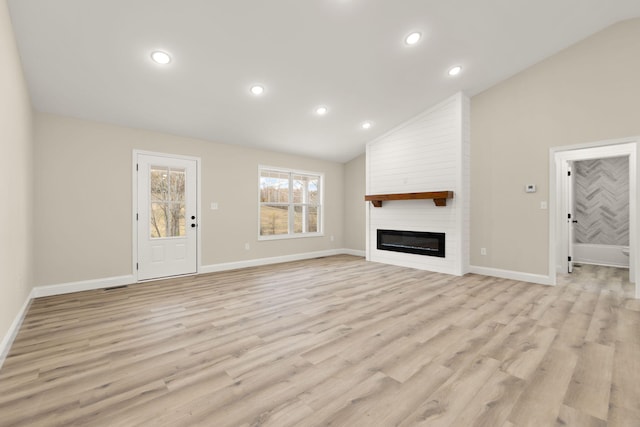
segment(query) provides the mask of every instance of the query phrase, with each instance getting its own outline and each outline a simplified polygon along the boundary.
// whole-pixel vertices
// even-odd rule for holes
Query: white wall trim
[[[591,265],[603,267],[612,267],[616,268],[629,269],[629,266],[620,264],[609,263],[598,261],[594,262],[590,262],[589,260],[586,261],[581,259],[579,260],[577,259],[573,262],[576,264],[589,265]],[[574,266],[575,269],[575,264]]]
[[[345,254],[353,255],[349,249],[333,249],[331,250],[319,251],[313,252],[294,254],[282,256],[254,259],[232,262],[209,265],[201,267],[200,274],[210,273],[266,265],[295,261],[317,258]],[[357,257],[362,255],[361,251],[353,251],[358,253]]]
[[[469,272],[471,273],[494,277],[533,283],[545,285],[551,285],[553,284],[549,276],[542,275],[508,270],[477,266],[469,266]]]
[[[32,298],[51,296],[83,291],[108,288],[136,283],[134,275],[126,275],[107,278],[96,279],[58,284],[34,287],[32,291]]]
[[[338,255],[350,255],[364,257],[365,251],[349,249],[332,249],[329,250],[295,254],[283,256],[255,259],[210,265],[201,267],[200,274],[265,265]],[[119,276],[81,281],[34,287],[29,296],[28,301],[34,298],[59,295],[90,290],[103,289],[137,283],[134,275]]]
[[[342,251],[341,254],[343,254],[361,257],[366,257],[366,252],[365,250],[345,249],[347,248],[340,250]]]
[[[5,360],[22,324],[29,307],[34,296],[33,289],[26,299],[23,305],[19,311],[9,329],[4,337],[0,343],[0,367],[1,369]]]

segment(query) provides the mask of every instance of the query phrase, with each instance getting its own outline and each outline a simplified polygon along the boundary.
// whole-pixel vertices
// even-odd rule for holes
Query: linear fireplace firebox
[[[445,257],[445,233],[419,232],[395,230],[389,230],[377,229],[377,249],[423,255],[439,257]]]

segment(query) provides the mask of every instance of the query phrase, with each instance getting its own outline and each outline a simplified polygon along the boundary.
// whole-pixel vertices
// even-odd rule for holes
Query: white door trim
[[[565,236],[567,232],[567,226],[564,209],[560,209],[565,204],[563,188],[564,177],[567,173],[567,165],[569,161],[625,156],[629,156],[630,190],[629,206],[630,214],[630,281],[638,284],[638,258],[640,251],[636,245],[639,241],[637,221],[637,204],[639,187],[637,181],[638,152],[637,147],[640,137],[631,137],[627,138],[602,141],[591,143],[568,146],[554,147],[550,149],[549,168],[550,175],[549,200],[549,278],[552,285],[556,285],[556,274],[563,265],[559,260],[566,260],[566,250],[557,237]],[[640,286],[636,286],[636,298],[640,298]]]
[[[138,155],[145,155],[195,161],[197,166],[197,180],[196,187],[197,201],[196,208],[198,221],[197,234],[197,249],[196,274],[199,274],[201,270],[201,229],[203,224],[201,208],[201,159],[197,157],[156,152],[134,149],[132,155],[132,203],[131,207],[132,215],[132,269],[134,281],[139,283],[137,266],[138,258],[138,244],[137,221],[136,217],[137,213],[138,193],[137,170],[137,159]]]
[[[568,272],[572,274],[573,268],[573,262],[574,256],[573,251],[574,231],[575,229],[573,225],[575,220],[574,203],[574,191],[575,175],[573,172],[573,161],[567,161],[567,169],[569,173],[569,176],[564,178],[566,181],[566,192],[563,193],[566,195],[566,212],[568,212],[570,216],[567,222],[567,230],[568,258],[570,259],[568,263]]]

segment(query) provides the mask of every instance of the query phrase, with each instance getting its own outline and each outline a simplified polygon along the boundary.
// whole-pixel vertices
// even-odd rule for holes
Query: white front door
[[[138,281],[178,275],[193,274],[197,272],[197,171],[197,161],[193,159],[167,157],[158,155],[137,154],[137,273]]]

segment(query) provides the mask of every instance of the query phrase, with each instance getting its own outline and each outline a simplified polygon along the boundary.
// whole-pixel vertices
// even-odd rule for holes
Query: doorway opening
[[[569,248],[570,266],[574,263],[596,265],[629,269],[629,156],[570,161],[571,176],[569,178],[569,200],[574,202],[567,207],[572,218],[568,225],[570,231]]]
[[[632,138],[624,140],[608,141],[585,145],[553,148],[550,152],[550,207],[549,274],[552,284],[556,284],[557,275],[565,275],[572,271],[575,261],[584,264],[600,264],[610,267],[620,267],[616,263],[628,262],[628,276],[631,283],[637,283],[637,236],[638,230],[636,218],[637,194],[636,187],[637,139]],[[575,196],[582,197],[576,190],[577,184],[577,173],[585,174],[589,167],[605,167],[603,166],[622,165],[627,166],[609,173],[608,180],[613,181],[616,175],[621,178],[620,183],[628,183],[626,201],[616,202],[610,198],[602,197],[600,201],[594,200],[605,189],[597,187],[603,182],[589,182],[583,179],[579,185],[593,185],[592,188],[581,189],[582,192],[590,192],[588,202],[577,200]],[[589,213],[590,204],[597,205],[600,202],[601,206],[595,206],[594,212],[605,213],[605,217],[599,217],[594,213]],[[596,243],[575,244],[578,239],[583,241],[591,239]],[[636,298],[640,298],[638,285],[633,293]],[[626,227],[617,227],[622,221]],[[621,253],[613,257],[616,250]],[[617,202],[625,206],[615,206]],[[608,244],[616,240],[616,245]],[[610,182],[605,185],[617,185]],[[578,208],[577,203],[583,204]]]

